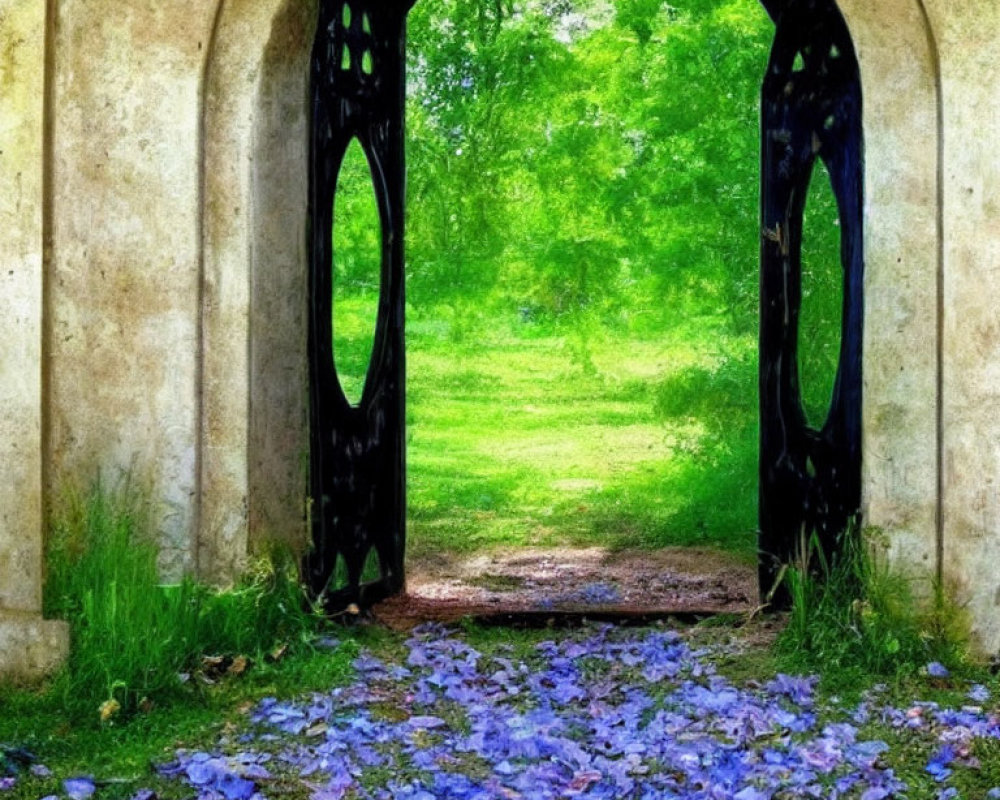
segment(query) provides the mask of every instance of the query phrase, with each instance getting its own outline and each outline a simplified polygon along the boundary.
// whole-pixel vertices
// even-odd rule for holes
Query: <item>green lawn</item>
[[[596,545],[646,547],[713,544],[750,558],[756,545],[756,395],[755,344],[752,337],[728,334],[724,318],[693,318],[656,334],[603,329],[593,324],[546,325],[526,320],[517,312],[478,321],[472,309],[464,329],[457,329],[449,308],[412,312],[408,327],[408,453],[409,553],[419,555],[441,550],[467,551],[493,545]],[[364,297],[338,304],[343,350],[360,339],[348,334],[362,331],[372,309]],[[346,377],[356,386],[362,369]]]

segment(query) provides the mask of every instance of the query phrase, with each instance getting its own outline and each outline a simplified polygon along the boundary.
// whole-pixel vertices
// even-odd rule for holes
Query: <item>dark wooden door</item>
[[[412,0],[320,0],[319,20],[311,58],[311,131],[308,199],[310,435],[310,521],[313,547],[304,559],[304,577],[315,599],[333,612],[353,604],[367,605],[402,589],[405,534],[404,339],[404,153],[405,21]],[[354,406],[347,400],[338,378],[333,349],[333,274],[332,231],[335,188],[343,157],[353,139],[360,144],[370,164],[381,224],[380,294],[372,355],[360,401]]]
[[[761,247],[759,547],[761,592],[765,597],[771,592],[784,564],[799,558],[804,548],[834,554],[860,509],[863,297],[863,166],[862,101],[858,62],[847,26],[834,0],[769,0],[764,3],[776,24],[776,34],[762,90],[762,224]],[[799,317],[803,288],[801,258],[804,209],[812,175],[818,159],[827,167],[838,208],[841,234],[840,265],[829,265],[843,274],[843,307],[839,363],[828,416],[818,429],[806,423],[798,375]],[[774,600],[780,605],[788,599],[779,588]]]

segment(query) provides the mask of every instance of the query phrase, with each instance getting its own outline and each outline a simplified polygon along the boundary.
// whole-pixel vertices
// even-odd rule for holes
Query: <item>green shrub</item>
[[[71,628],[71,650],[68,664],[54,685],[69,712],[83,716],[93,716],[101,703],[113,700],[126,714],[147,698],[151,701],[181,689],[183,675],[197,668],[203,654],[260,657],[278,643],[299,639],[314,628],[317,621],[304,606],[293,559],[277,550],[259,559],[234,588],[219,591],[186,579],[174,585],[162,585],[157,566],[158,551],[147,501],[127,482],[112,490],[98,481],[88,492],[67,492],[53,517],[47,549],[46,615],[68,620]]]
[[[825,682],[849,687],[859,676],[874,675],[893,678],[913,675],[934,660],[952,669],[961,668],[966,660],[967,625],[962,613],[936,584],[928,599],[916,598],[912,580],[895,572],[876,554],[877,530],[867,530],[862,537],[853,528],[844,533],[840,553],[828,561],[823,557],[815,536],[803,542],[801,563],[788,565],[783,576],[793,602],[788,623],[778,641],[779,656],[790,669],[821,672]]]

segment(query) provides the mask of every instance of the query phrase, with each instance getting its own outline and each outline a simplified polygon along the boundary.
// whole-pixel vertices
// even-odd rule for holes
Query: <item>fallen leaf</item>
[[[244,673],[249,665],[249,661],[244,655],[240,655],[234,658],[227,671],[231,675],[240,675]]]
[[[223,656],[203,656],[202,661],[202,667],[207,671],[216,671],[221,669],[224,663],[225,659]]]
[[[288,643],[284,643],[277,646],[269,655],[270,659],[274,661],[278,661],[284,656],[288,649]]]
[[[101,722],[108,722],[121,708],[120,704],[116,699],[112,698],[102,703],[99,708],[99,714]]]

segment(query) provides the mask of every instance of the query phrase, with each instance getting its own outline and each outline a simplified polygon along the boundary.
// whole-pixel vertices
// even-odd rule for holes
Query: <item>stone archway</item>
[[[279,295],[299,265],[304,199],[289,188],[301,180],[285,170],[305,147],[296,103],[305,109],[305,61],[314,6],[286,0],[199,0],[187,4],[72,2],[44,5],[13,0],[3,32],[17,57],[4,71],[5,154],[0,171],[17,190],[3,206],[7,314],[0,314],[8,358],[1,364],[8,415],[0,435],[7,512],[0,528],[0,613],[2,624],[32,640],[42,576],[42,493],[66,476],[85,478],[92,464],[150,474],[172,575],[186,568],[219,578],[231,577],[260,533],[303,533],[301,502],[305,495],[303,388],[293,377],[306,369],[294,353],[305,332]],[[997,171],[996,8],[968,0],[838,0],[858,52],[866,103],[866,292],[869,308],[864,331],[863,505],[867,523],[884,528],[894,563],[945,578],[968,601],[977,636],[986,647],[997,644],[998,461],[996,351]]]
[[[237,574],[250,546],[268,536],[302,545],[306,489],[305,258],[308,53],[315,21],[315,3],[284,0],[226,0],[218,10],[206,68],[203,115],[203,182],[201,331],[202,335],[200,500],[198,562],[201,573],[222,580]]]
[[[206,64],[203,113],[202,326],[200,481],[198,559],[200,572],[220,577],[234,574],[254,538],[265,531],[299,537],[304,532],[302,506],[305,490],[304,362],[295,354],[304,338],[304,321],[296,316],[301,289],[304,198],[294,187],[306,185],[299,156],[305,152],[306,62],[314,9],[276,0],[261,3],[227,0],[218,10]],[[887,12],[854,0],[839,2],[857,46],[865,94],[867,218],[877,218],[866,243],[866,291],[873,305],[890,311],[867,317],[865,328],[864,505],[866,520],[892,532],[890,551],[899,563],[939,566],[939,403],[913,403],[914,395],[938,397],[939,334],[928,336],[926,320],[938,318],[938,80],[933,40],[923,7],[912,0],[894,0],[892,27],[882,24]],[[904,358],[910,367],[901,373],[890,368]]]
[[[940,574],[940,405],[941,313],[940,145],[940,73],[935,38],[921,0],[891,0],[876,7],[862,0],[838,0],[855,40],[866,101],[864,106],[866,207],[865,294],[870,312],[865,317],[862,479],[864,521],[887,532],[891,562],[911,573]]]

